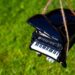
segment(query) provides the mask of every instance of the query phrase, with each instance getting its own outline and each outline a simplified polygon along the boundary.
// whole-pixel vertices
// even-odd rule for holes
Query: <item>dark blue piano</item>
[[[63,21],[61,14],[60,9],[58,9],[53,11],[52,11],[44,15],[38,14],[34,16],[29,19],[28,20],[27,22],[36,29],[33,33],[32,38],[31,45],[30,43],[30,48],[40,53],[44,54],[52,59],[63,63],[63,65],[66,64],[66,53],[65,46],[67,41],[66,40],[66,36],[64,28]],[[70,45],[70,49],[71,47],[75,42],[75,35],[74,37],[75,33],[75,17],[69,9],[64,9],[65,14],[66,18],[67,24],[68,29],[70,38],[71,38]]]

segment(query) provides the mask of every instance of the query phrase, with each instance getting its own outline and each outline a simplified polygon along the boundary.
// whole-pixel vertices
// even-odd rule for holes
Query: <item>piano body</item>
[[[64,28],[63,21],[61,14],[60,9],[56,9],[58,10],[55,10],[49,13],[44,15],[38,14],[30,18],[27,22],[31,25],[36,29],[33,33],[32,36],[32,40],[30,46],[30,48],[40,53],[44,54],[48,57],[49,57],[51,61],[52,58],[52,61],[55,60],[59,62],[63,62],[61,63],[66,64],[66,52],[65,48],[66,40],[66,36]],[[74,35],[75,29],[74,31],[75,27],[75,24],[74,26],[75,22],[75,17],[71,12],[69,9],[64,9],[65,14],[67,22],[69,34],[71,40],[70,44],[70,48],[75,42],[74,38],[75,39]]]

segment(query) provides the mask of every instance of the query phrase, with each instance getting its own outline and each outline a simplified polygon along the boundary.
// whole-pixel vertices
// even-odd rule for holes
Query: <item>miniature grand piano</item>
[[[44,15],[38,14],[32,17],[28,20],[28,23],[33,26],[36,30],[33,32],[32,36],[31,45],[30,43],[30,48],[40,53],[44,54],[51,59],[54,60],[61,62],[66,64],[66,54],[65,45],[67,41],[66,40],[66,36],[63,24],[63,20],[61,14],[60,9],[56,9],[58,10],[55,10],[49,13]],[[75,17],[71,12],[69,9],[64,9],[65,14],[68,28],[69,34],[71,40],[70,43],[70,48],[73,44],[74,42],[75,44],[75,39],[74,35],[75,29],[74,31],[75,27],[75,24],[74,26],[75,22]]]

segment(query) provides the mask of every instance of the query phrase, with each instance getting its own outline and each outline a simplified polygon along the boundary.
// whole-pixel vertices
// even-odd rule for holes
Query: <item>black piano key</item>
[[[37,41],[35,45],[38,46],[39,44]]]
[[[50,48],[49,47],[49,51],[52,52],[54,50]]]
[[[46,47],[46,50],[50,49],[48,48],[50,47]]]
[[[41,44],[39,45],[40,49],[43,45]]]
[[[54,49],[53,53],[56,54],[56,51]]]
[[[42,48],[45,49],[46,47],[44,44]]]

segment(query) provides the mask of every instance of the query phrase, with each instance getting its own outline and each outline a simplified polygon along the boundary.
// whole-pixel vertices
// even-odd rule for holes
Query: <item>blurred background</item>
[[[73,45],[69,53],[69,55],[67,59],[67,61],[68,67],[66,69],[62,67],[59,63],[56,62],[52,64],[47,61],[46,60],[44,54],[43,56],[39,58],[34,51],[30,51],[29,46],[32,34],[32,33],[34,30],[35,29],[26,23],[27,19],[36,14],[40,14],[42,11],[42,10],[46,4],[47,2],[47,0],[0,0],[0,75],[72,75],[70,74],[75,75],[75,45]],[[75,0],[63,0],[63,4],[64,8],[69,8],[74,10],[75,8]],[[59,1],[60,0],[52,0],[52,2],[49,7],[47,12],[51,12],[50,11],[55,9],[60,8]]]

